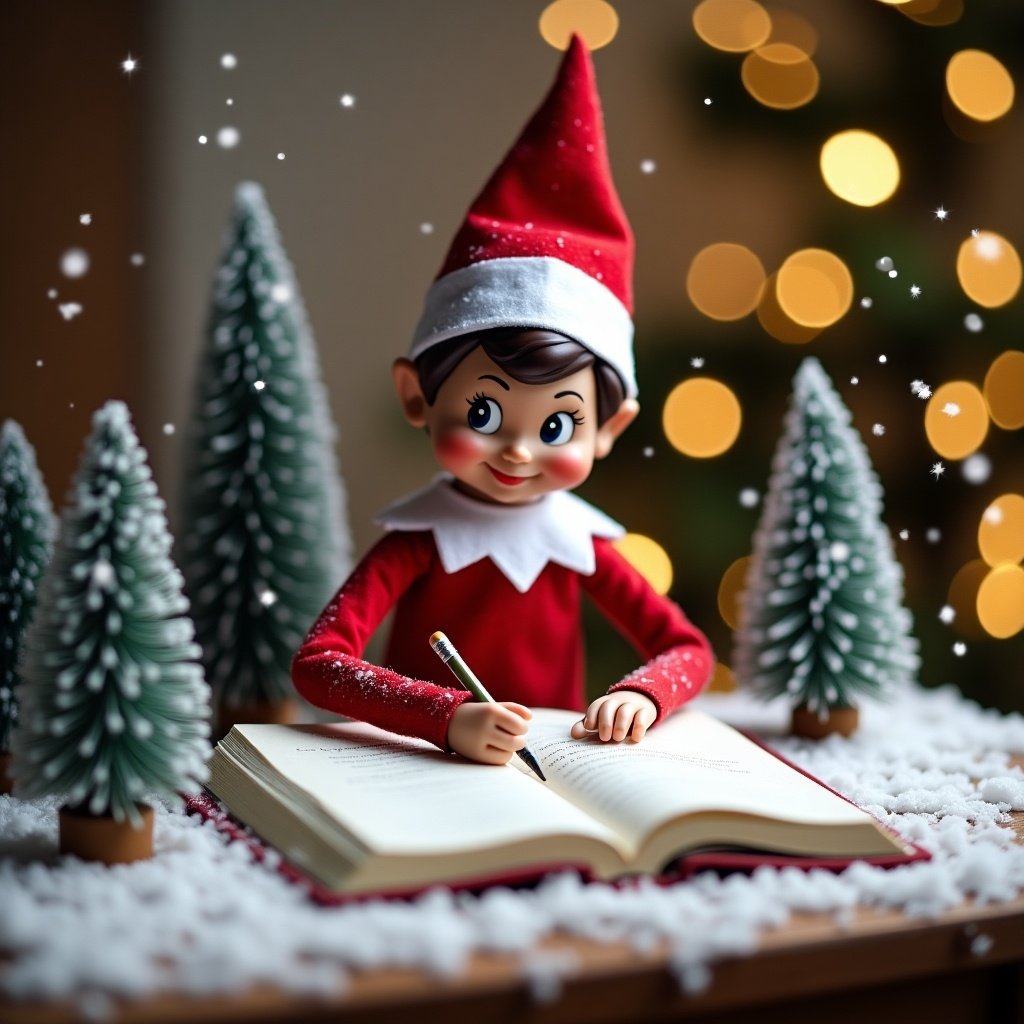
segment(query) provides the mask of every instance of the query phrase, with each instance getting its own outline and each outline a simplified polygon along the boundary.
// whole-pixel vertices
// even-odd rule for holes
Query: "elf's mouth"
[[[533,476],[522,476],[520,477],[508,475],[497,470],[493,467],[485,463],[493,476],[499,483],[508,486],[514,486],[519,485],[528,480],[533,479]]]

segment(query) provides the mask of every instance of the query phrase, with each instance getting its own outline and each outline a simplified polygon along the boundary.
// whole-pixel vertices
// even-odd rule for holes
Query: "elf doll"
[[[592,65],[584,44],[575,36],[548,96],[473,204],[431,288],[408,354],[393,364],[394,382],[406,420],[427,432],[442,474],[427,487],[391,505],[376,520],[386,531],[323,611],[293,661],[293,679],[299,693],[317,707],[428,741],[475,761],[500,765],[525,746],[531,706],[585,708],[580,602],[584,592],[647,662],[590,704],[572,733],[612,742],[641,740],[646,730],[699,692],[714,666],[708,642],[673,602],[658,595],[612,544],[624,530],[604,514],[572,494],[637,414],[631,316],[632,234],[612,183]],[[437,629],[449,633],[497,703],[479,703],[447,684],[452,679],[427,643]],[[382,667],[363,661],[364,647],[387,613],[395,615]]]

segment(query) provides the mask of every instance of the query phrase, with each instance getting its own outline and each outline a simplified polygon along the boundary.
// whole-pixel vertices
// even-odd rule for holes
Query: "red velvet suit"
[[[634,689],[651,697],[663,718],[696,694],[709,679],[714,662],[707,640],[672,601],[657,595],[608,540],[595,536],[596,571],[586,576],[550,561],[527,592],[518,591],[488,557],[450,574],[442,568],[430,531],[392,531],[367,554],[317,620],[293,662],[293,679],[298,692],[313,705],[399,733],[425,738],[445,750],[448,722],[454,709],[469,698],[427,644],[433,631],[444,630],[495,699],[517,701],[528,706],[585,708],[583,655],[580,619],[580,591],[587,593],[606,618],[630,641],[647,662],[610,689]],[[361,659],[366,643],[392,607],[395,617],[384,661],[388,667],[378,667]]]

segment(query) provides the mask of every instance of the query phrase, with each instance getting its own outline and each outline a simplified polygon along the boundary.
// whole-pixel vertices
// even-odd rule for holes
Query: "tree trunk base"
[[[59,813],[59,850],[61,854],[71,854],[83,860],[112,864],[128,863],[153,857],[153,808],[140,806],[143,823],[141,828],[135,829],[130,822],[119,822],[107,815],[93,815],[78,808],[60,808]]]
[[[298,704],[295,700],[285,699],[283,700],[254,700],[235,703],[220,702],[217,708],[217,730],[219,739],[225,736],[235,724],[292,724],[297,720]]]
[[[799,737],[818,740],[833,734],[849,736],[855,732],[859,723],[859,713],[856,707],[833,707],[826,709],[825,718],[820,717],[818,712],[812,711],[804,704],[793,709],[791,729],[792,734]]]
[[[13,790],[13,778],[10,773],[11,755],[7,752],[0,752],[0,794],[10,794]]]

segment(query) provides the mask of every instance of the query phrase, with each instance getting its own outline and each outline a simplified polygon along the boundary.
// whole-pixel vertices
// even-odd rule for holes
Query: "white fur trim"
[[[552,256],[536,257],[512,257],[480,261],[447,274],[432,284],[425,299],[423,313],[415,330],[408,358],[414,359],[431,346],[451,338],[489,328],[517,326],[553,330],[574,339],[607,362],[621,375],[629,398],[637,395],[633,346],[633,322],[627,309],[608,288],[580,269]]]
[[[550,561],[589,576],[595,571],[594,537],[619,538],[626,532],[617,522],[573,494],[558,491],[542,496],[538,501],[522,505],[494,504],[474,499],[453,488],[451,476],[440,474],[431,484],[390,505],[374,521],[387,530],[432,530],[443,569],[453,574],[487,556],[520,592],[527,592]]]

